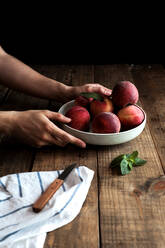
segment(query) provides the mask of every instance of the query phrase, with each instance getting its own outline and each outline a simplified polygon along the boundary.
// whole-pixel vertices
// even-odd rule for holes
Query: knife
[[[58,177],[58,178],[53,181],[46,190],[40,197],[33,205],[32,207],[34,212],[37,213],[41,211],[44,207],[46,204],[52,197],[64,182],[64,181],[66,178],[75,167],[76,165],[76,163],[74,163],[67,167]]]

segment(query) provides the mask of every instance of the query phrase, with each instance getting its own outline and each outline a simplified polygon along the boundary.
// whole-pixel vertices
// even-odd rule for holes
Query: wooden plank
[[[43,109],[47,108],[49,102],[48,100],[40,99],[35,97],[29,96],[19,92],[15,91],[10,91],[4,103],[2,104],[0,109],[4,111],[11,111],[9,110],[22,111],[32,109]]]
[[[66,146],[68,147],[63,148],[53,147],[46,149],[41,149],[41,151],[37,153],[34,163],[33,170],[52,170],[63,169],[69,164],[75,162],[80,165],[85,165],[95,171],[95,175],[93,180],[86,200],[83,206],[79,215],[72,222],[65,226],[59,229],[49,233],[46,240],[45,247],[71,247],[69,248],[76,247],[95,247],[95,248],[99,247],[99,240],[98,217],[98,209],[97,186],[97,155],[95,149],[89,146],[85,150],[71,145]],[[58,70],[58,76],[56,79],[62,82],[66,73],[66,68],[67,68],[69,74],[72,70],[72,79],[70,83],[73,85],[77,85],[85,83],[92,82],[93,78],[93,72],[91,66],[76,66],[75,68],[72,66],[68,67],[61,67],[61,74]]]
[[[54,79],[67,85],[72,85],[72,70],[73,72],[72,66],[66,65],[52,65],[50,68],[51,73],[52,71],[51,77]],[[62,105],[62,103],[55,101],[57,100],[52,100],[50,105],[49,108],[52,111],[58,111],[59,109]],[[53,76],[53,72],[56,72],[55,76],[54,74]]]
[[[156,148],[161,160],[163,167],[165,171],[165,143],[164,139],[165,129],[165,78],[165,70],[162,65],[156,65],[148,66],[144,65],[146,66],[136,66],[132,67],[132,72],[134,81],[139,89],[141,97],[141,100],[144,106],[147,113],[148,122],[151,130],[152,136],[154,140]],[[140,83],[144,81],[144,84]]]
[[[32,65],[32,68],[39,72],[40,73],[53,79],[70,85],[71,81],[72,73],[72,67],[68,65]],[[61,69],[63,72],[62,76],[61,74]]]
[[[34,155],[34,149],[21,145],[14,145],[16,144],[11,145],[5,144],[1,144],[0,149],[0,155],[1,159],[0,160],[0,177],[10,174],[18,173],[22,172],[26,172],[30,170],[31,168],[31,164],[33,163]]]
[[[124,144],[113,146],[102,147],[98,148],[98,165],[99,177],[98,181],[99,185],[100,220],[101,240],[101,247],[107,248],[120,247],[128,248],[132,247],[136,248],[149,247],[164,247],[165,241],[165,219],[164,210],[165,198],[154,194],[154,196],[148,192],[153,178],[158,178],[159,176],[164,174],[161,165],[148,125],[146,127],[142,134],[136,138],[136,139]],[[119,80],[128,80],[133,81],[130,69],[127,65],[108,65],[104,66],[95,66],[95,82],[99,83],[104,82],[110,89]],[[141,167],[134,168],[130,175],[122,176],[109,168],[109,165],[113,158],[124,153],[130,153],[136,149],[139,153],[140,157],[147,160],[147,164]],[[142,79],[141,84],[146,87],[145,83]]]

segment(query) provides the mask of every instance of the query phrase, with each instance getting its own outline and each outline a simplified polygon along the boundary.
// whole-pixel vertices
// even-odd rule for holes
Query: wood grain
[[[64,169],[68,165],[75,162],[79,165],[85,165],[95,171],[95,175],[86,200],[80,213],[72,222],[63,227],[52,232],[48,234],[47,239],[45,244],[45,248],[52,247],[79,247],[79,248],[84,247],[95,248],[99,247],[99,236],[98,213],[97,183],[97,155],[95,149],[89,146],[85,150],[72,145],[68,145],[67,147],[63,148],[56,147],[46,148],[41,149],[36,155],[34,162],[33,171],[38,170],[51,170]],[[66,67],[60,67],[62,71],[58,68],[58,72],[56,80],[63,82],[68,78],[67,83],[71,85],[78,85],[90,82],[93,80],[93,75],[92,66],[68,66]],[[51,108],[57,109],[58,104],[53,100]],[[50,69],[56,71],[56,67]],[[67,76],[66,68],[67,68],[68,74]]]
[[[136,84],[140,92],[141,96],[141,100],[144,106],[147,113],[147,116],[149,125],[153,139],[154,140],[157,151],[161,160],[164,171],[165,171],[165,144],[164,140],[165,136],[165,84],[165,69],[160,65],[144,66],[140,65],[138,66],[134,66],[131,71],[132,71],[134,81]]]
[[[69,85],[80,85],[86,83],[93,82],[100,83],[112,89],[116,82],[120,80],[131,80],[137,87],[140,94],[140,101],[137,103],[142,106],[147,115],[147,124],[142,134],[134,140],[124,144],[113,146],[98,146],[87,145],[87,149],[82,149],[72,145],[68,145],[63,148],[55,146],[46,147],[39,149],[34,149],[24,145],[16,144],[14,140],[9,143],[0,143],[0,176],[27,171],[47,171],[64,169],[70,164],[75,162],[80,165],[85,165],[95,171],[95,175],[86,200],[82,208],[80,213],[71,223],[48,234],[45,244],[45,248],[57,247],[62,248],[68,247],[73,248],[77,247],[102,248],[165,248],[165,214],[164,210],[165,202],[165,179],[164,175],[165,167],[165,141],[164,137],[165,123],[165,69],[160,65],[151,65],[153,66],[141,65],[132,66],[119,65],[48,65],[32,65],[33,68],[45,75]],[[57,112],[61,104],[51,100],[51,102],[32,97],[0,87],[0,110],[50,109]],[[121,176],[118,171],[110,169],[109,165],[113,158],[123,153],[129,153],[135,150],[138,151],[141,158],[147,160],[147,164],[143,166],[135,168],[129,175]]]
[[[101,239],[101,247],[112,248],[121,247],[128,248],[132,247],[136,248],[149,247],[164,247],[165,241],[165,219],[164,210],[165,198],[153,198],[148,192],[149,183],[150,179],[156,178],[163,174],[163,170],[157,153],[155,147],[148,124],[142,134],[134,140],[125,144],[118,145],[110,147],[103,147],[98,149],[99,187],[100,219]],[[119,80],[128,80],[133,81],[130,69],[127,65],[115,65],[107,66],[95,66],[95,81],[99,83],[104,82],[110,89]],[[125,153],[130,153],[135,150],[138,151],[141,158],[145,159],[148,161],[145,166],[134,168],[132,172],[128,175],[124,176],[119,175],[116,171],[110,169],[109,165],[112,159],[118,155]],[[145,82],[140,83],[145,87]],[[143,105],[144,110],[146,105]]]

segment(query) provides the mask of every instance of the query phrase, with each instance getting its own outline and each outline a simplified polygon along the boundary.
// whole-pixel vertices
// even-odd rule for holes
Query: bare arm
[[[42,75],[12,56],[8,54],[0,47],[0,83],[3,84],[8,87],[34,96],[43,98],[48,99],[55,99],[58,101],[65,100],[66,95],[70,96],[72,87],[67,86],[59,82],[47,77]]]
[[[95,92],[107,95],[111,95],[111,90],[99,84],[85,84],[81,86],[71,87],[73,86],[67,86],[59,82],[44,76],[34,70],[17,59],[12,56],[8,54],[0,47],[0,83],[10,88],[35,96],[48,99],[55,99],[64,102],[73,99],[77,96],[82,92]],[[21,140],[21,141],[30,145],[39,147],[45,145],[55,144],[60,146],[64,146],[69,143],[71,143],[81,147],[85,147],[85,143],[81,140],[65,132],[52,122],[55,121],[65,123],[72,121],[64,116],[58,113],[53,112],[46,110],[31,110],[29,111],[24,111],[20,112],[14,111],[0,111],[0,134],[5,134],[15,136]]]
[[[10,88],[38,97],[48,99],[55,99],[58,101],[65,102],[69,100],[73,99],[82,92],[96,92],[107,95],[111,95],[111,90],[99,84],[85,84],[81,86],[77,86],[75,87],[69,86],[40,74],[27,65],[26,65],[19,60],[8,54],[3,50],[0,45],[0,83]]]

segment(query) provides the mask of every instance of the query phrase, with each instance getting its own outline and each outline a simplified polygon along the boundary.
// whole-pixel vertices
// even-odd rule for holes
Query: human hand
[[[94,84],[90,83],[92,84],[85,84],[81,86],[77,86],[73,87],[70,88],[70,95],[72,99],[76,98],[78,96],[83,92],[94,93],[98,93],[102,95],[110,96],[112,92],[112,90],[107,88],[100,84]]]
[[[28,144],[35,147],[41,147],[47,145],[52,145],[54,144],[62,147],[68,144],[69,143],[71,143],[83,148],[86,146],[85,142],[71,135],[59,128],[56,124],[51,121],[54,121],[64,123],[68,123],[72,120],[68,118],[59,113],[54,112],[47,110],[29,110],[27,111],[19,112],[13,111],[12,122],[11,121],[12,128],[10,128],[10,132],[12,136],[14,136],[13,135],[24,143]]]

